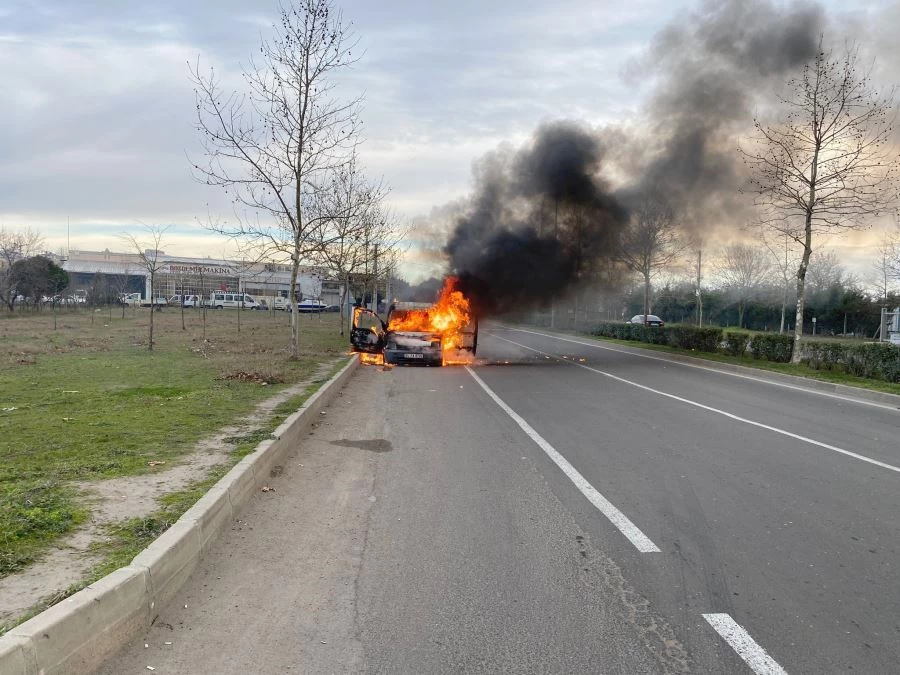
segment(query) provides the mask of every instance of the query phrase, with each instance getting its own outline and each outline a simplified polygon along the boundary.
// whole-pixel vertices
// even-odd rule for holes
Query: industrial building
[[[101,275],[105,283],[113,285],[118,293],[140,292],[145,297],[195,294],[205,296],[214,291],[243,292],[267,301],[271,307],[274,297],[289,297],[291,265],[268,262],[250,262],[208,258],[195,258],[168,255],[161,251],[156,254],[157,268],[152,288],[147,266],[137,253],[113,252],[107,249],[103,251],[70,250],[67,255],[58,259],[60,265],[70,274],[70,289],[86,289],[94,287]],[[324,269],[312,266],[301,266],[297,278],[298,299],[317,300],[329,305],[340,305],[343,284],[329,277]],[[144,255],[153,259],[152,250]]]

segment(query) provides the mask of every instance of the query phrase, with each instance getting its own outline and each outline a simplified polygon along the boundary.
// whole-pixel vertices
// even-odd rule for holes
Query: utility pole
[[[788,264],[788,236],[786,231],[785,234],[785,247],[784,251],[785,255],[785,261],[783,269],[784,271],[784,278],[783,299],[781,315],[780,327],[779,334],[783,333],[785,329],[785,318],[788,293],[788,278],[787,274]]]
[[[554,238],[558,239],[558,217],[559,201],[557,198],[555,201],[555,209],[554,232]],[[551,300],[551,306],[550,327],[551,329],[555,328],[555,302],[556,298],[554,296]]]
[[[697,287],[696,291],[697,297],[698,319],[698,327],[702,327],[703,314],[702,303],[701,275],[702,267],[702,248],[698,248],[697,275]]]
[[[378,292],[378,245],[377,242],[374,246],[373,273],[373,289],[372,303],[373,305],[372,310],[376,315],[378,312],[378,302],[377,298]]]
[[[388,307],[393,303],[392,290],[392,283],[391,285],[393,265],[389,265],[386,270],[386,291],[385,295],[386,299],[386,303]]]

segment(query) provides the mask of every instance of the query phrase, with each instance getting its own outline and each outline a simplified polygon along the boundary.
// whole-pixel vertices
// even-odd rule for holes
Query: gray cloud
[[[185,153],[198,151],[185,61],[199,57],[233,78],[275,15],[275,0],[222,0],[130,2],[115,0],[6,0],[0,12],[0,221],[35,225],[49,234],[58,235],[67,214],[76,222],[171,222],[190,230],[194,216],[230,215],[225,197],[189,179]],[[359,64],[340,81],[349,92],[366,91],[364,156],[370,171],[393,185],[393,198],[408,215],[465,192],[469,162],[502,139],[523,142],[540,121],[562,117],[584,120],[590,127],[634,116],[650,78],[625,81],[619,76],[623,64],[646,48],[653,34],[690,3],[646,0],[623,5],[612,1],[574,0],[561,5],[547,0],[436,3],[355,0],[338,3],[354,23],[365,53]],[[627,171],[635,159],[611,143],[606,156]],[[710,45],[736,61],[759,46]]]

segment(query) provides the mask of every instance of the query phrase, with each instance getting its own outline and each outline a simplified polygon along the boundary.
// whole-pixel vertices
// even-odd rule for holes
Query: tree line
[[[885,235],[873,260],[875,293],[848,277],[815,279],[820,270],[835,269],[822,247],[825,240],[894,217],[897,224],[900,166],[893,125],[896,113],[892,91],[877,91],[854,46],[829,51],[821,41],[815,55],[785,86],[774,114],[754,121],[752,133],[743,138],[738,151],[744,161],[748,179],[742,190],[753,198],[754,217],[745,225],[742,239],[748,242],[711,251],[698,230],[684,227],[684,215],[667,199],[664,189],[650,190],[631,206],[629,216],[607,260],[586,260],[580,274],[581,287],[598,289],[611,319],[626,313],[667,315],[668,319],[715,323],[794,332],[793,362],[800,359],[799,339],[815,325],[819,331],[872,334],[880,319],[880,306],[897,306],[891,286],[900,279],[900,226]],[[691,257],[692,280],[673,281],[673,268],[683,267],[685,257]],[[577,219],[562,219],[559,236],[578,238]],[[631,274],[641,286],[623,297],[609,291],[617,286],[628,288]],[[571,294],[576,308],[583,295],[577,291]],[[609,302],[623,303],[610,312]],[[550,326],[554,324],[555,310],[550,312]],[[664,287],[653,289],[665,278]]]

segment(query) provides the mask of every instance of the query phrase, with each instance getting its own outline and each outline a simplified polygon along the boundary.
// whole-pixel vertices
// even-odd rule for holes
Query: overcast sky
[[[30,226],[40,231],[53,251],[66,246],[66,220],[70,217],[72,249],[123,249],[120,233],[139,230],[141,222],[169,225],[167,251],[187,255],[220,255],[228,250],[228,243],[205,232],[196,220],[229,213],[221,193],[191,180],[187,157],[199,152],[187,63],[199,59],[227,76],[236,74],[276,16],[274,0],[163,0],[128,2],[121,0],[1,0],[0,5],[0,223],[9,229]],[[370,174],[383,177],[392,189],[390,201],[396,212],[410,218],[468,193],[472,161],[501,142],[522,143],[540,122],[560,118],[580,119],[588,124],[624,123],[637,118],[649,86],[628,73],[664,25],[685,15],[697,4],[670,0],[556,0],[456,0],[450,2],[347,0],[337,3],[361,40],[363,58],[340,83],[347,95],[365,92],[363,158]],[[824,2],[833,21],[853,25],[860,36],[893,19],[894,28],[871,39],[896,42],[898,2]]]

